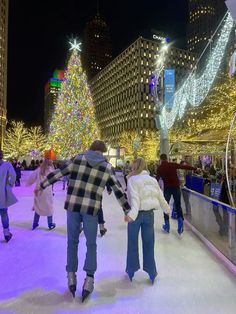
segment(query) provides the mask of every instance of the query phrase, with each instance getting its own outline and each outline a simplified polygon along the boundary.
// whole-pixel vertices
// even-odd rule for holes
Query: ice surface
[[[176,222],[171,220],[171,234],[162,234],[161,227],[163,221],[161,211],[155,214],[156,243],[155,248],[157,265],[159,274],[153,287],[149,282],[147,274],[141,270],[136,273],[132,283],[128,279],[124,271],[126,256],[126,224],[123,220],[122,211],[113,195],[109,196],[105,193],[103,204],[107,230],[107,234],[101,238],[98,234],[98,268],[95,278],[95,291],[83,305],[80,300],[81,290],[85,275],[82,269],[85,252],[85,239],[82,233],[79,246],[79,269],[77,274],[78,282],[76,298],[72,298],[67,289],[67,281],[65,268],[66,260],[66,213],[63,208],[66,191],[62,191],[62,181],[55,184],[55,194],[54,201],[56,229],[48,231],[46,217],[40,217],[40,227],[33,231],[31,230],[33,214],[31,207],[33,203],[32,188],[18,187],[13,188],[20,202],[9,208],[10,224],[13,237],[9,243],[5,243],[1,232],[0,237],[0,313],[9,314],[46,314],[53,313],[62,314],[83,313],[150,314],[154,313],[169,314],[185,313],[190,314],[200,313],[207,314],[236,314],[236,280],[224,267],[190,231],[186,230],[180,238],[176,231]]]

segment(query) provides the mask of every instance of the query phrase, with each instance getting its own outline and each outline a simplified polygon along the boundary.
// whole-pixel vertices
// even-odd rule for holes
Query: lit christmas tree
[[[71,157],[87,149],[89,146],[98,135],[97,126],[95,120],[94,108],[86,76],[82,68],[80,56],[78,55],[78,51],[80,51],[80,44],[77,44],[75,40],[74,43],[70,43],[72,52],[69,59],[63,82],[62,83],[60,92],[50,128],[49,141],[52,145],[58,157],[63,158]]]

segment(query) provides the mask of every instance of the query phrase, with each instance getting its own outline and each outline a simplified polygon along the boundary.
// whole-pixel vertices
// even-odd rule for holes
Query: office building
[[[151,130],[156,129],[154,118],[154,103],[149,90],[150,75],[154,71],[158,53],[161,45],[161,40],[148,40],[140,37],[96,75],[90,82],[91,90],[95,105],[96,116],[101,133],[101,137],[112,145],[117,147],[118,139],[123,131],[135,130],[140,134],[146,130]],[[178,87],[192,68],[195,60],[195,55],[187,51],[175,48],[170,46],[166,57],[165,68],[174,68],[176,72],[176,83]]]
[[[57,103],[58,95],[60,91],[61,87],[61,84],[64,78],[64,71],[62,70],[55,70],[53,74],[53,77],[46,83],[45,87],[44,108],[44,129],[46,133],[50,130],[49,129],[52,119],[52,117],[55,107]]]
[[[112,46],[110,36],[109,28],[107,24],[103,18],[102,19],[98,12],[94,19],[87,23],[84,33],[83,43],[82,60],[83,67],[87,74],[89,81],[93,77],[108,64],[109,64],[112,58]]]
[[[199,55],[203,51],[209,40],[213,34],[219,23],[226,12],[226,6],[224,0],[189,0],[189,21],[187,35],[187,40],[188,48],[191,52],[195,52]]]
[[[6,127],[7,119],[6,120],[7,110],[7,54],[8,32],[8,9],[9,5],[8,0],[0,0],[0,148],[2,148],[3,140]]]

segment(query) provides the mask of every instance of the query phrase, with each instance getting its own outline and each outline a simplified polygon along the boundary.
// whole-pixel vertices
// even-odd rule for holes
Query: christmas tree
[[[49,140],[53,147],[58,157],[63,158],[71,157],[87,149],[89,146],[97,136],[97,126],[95,120],[94,108],[85,72],[83,71],[80,57],[78,53],[80,45],[75,42],[71,46],[70,50],[72,50],[65,73],[57,103],[50,128]]]

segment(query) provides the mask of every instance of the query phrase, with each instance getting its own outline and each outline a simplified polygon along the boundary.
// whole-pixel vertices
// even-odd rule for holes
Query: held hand
[[[35,196],[39,196],[42,192],[43,191],[39,188],[35,188],[34,191]]]
[[[127,215],[124,216],[124,221],[129,223],[134,221],[133,220],[132,218],[131,218]]]

